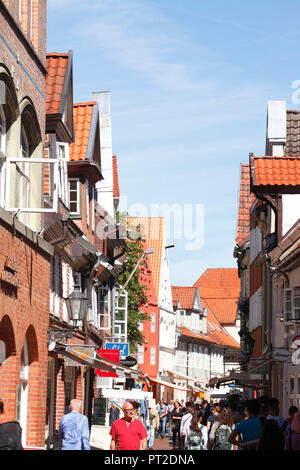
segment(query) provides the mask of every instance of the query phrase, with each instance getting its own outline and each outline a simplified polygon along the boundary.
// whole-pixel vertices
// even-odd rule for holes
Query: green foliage
[[[145,256],[136,270],[133,276],[130,280],[126,288],[128,295],[128,309],[127,332],[127,339],[130,346],[130,352],[135,353],[137,349],[137,345],[143,344],[144,340],[144,336],[139,329],[140,322],[149,321],[149,316],[146,314],[140,311],[141,307],[148,302],[148,298],[146,294],[148,288],[140,282],[140,266],[146,264],[146,256]],[[125,271],[119,277],[119,281],[121,285],[124,285],[140,259],[144,252],[144,237],[138,226],[136,231],[127,226],[127,250],[126,254],[127,262]],[[119,215],[119,221],[121,218]]]

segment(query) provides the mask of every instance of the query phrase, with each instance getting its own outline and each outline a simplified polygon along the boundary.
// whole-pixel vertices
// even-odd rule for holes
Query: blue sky
[[[177,246],[169,251],[171,282],[176,285],[192,285],[206,268],[237,267],[233,255],[237,215],[240,163],[247,163],[249,152],[263,156],[265,143],[267,101],[271,99],[286,99],[289,110],[298,107],[291,102],[292,82],[300,79],[299,58],[299,31],[300,2],[296,0],[270,0],[246,2],[235,0],[213,0],[209,2],[200,0],[63,0],[48,0],[48,51],[65,52],[72,48],[74,56],[74,102],[91,100],[93,91],[111,91],[111,99],[113,151],[118,157],[120,191],[130,209],[135,204],[143,204],[150,213],[151,204],[186,204],[195,207],[200,204],[204,206],[204,242],[202,248],[192,251],[186,249],[187,240],[170,238]]]

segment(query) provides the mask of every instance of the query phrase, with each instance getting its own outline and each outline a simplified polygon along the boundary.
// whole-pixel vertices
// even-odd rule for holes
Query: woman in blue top
[[[248,450],[255,449],[259,439],[262,427],[260,418],[258,416],[260,409],[260,402],[256,399],[251,400],[247,400],[246,405],[246,412],[247,418],[237,424],[228,439],[228,441],[234,445],[238,445],[239,448]]]

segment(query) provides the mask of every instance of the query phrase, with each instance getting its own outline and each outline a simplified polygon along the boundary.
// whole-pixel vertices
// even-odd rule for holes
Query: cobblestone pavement
[[[154,440],[154,443],[153,450],[173,450],[173,444],[171,435],[166,434],[164,438],[165,439],[158,438]],[[179,450],[178,445],[178,441],[176,444],[176,449],[174,450]]]

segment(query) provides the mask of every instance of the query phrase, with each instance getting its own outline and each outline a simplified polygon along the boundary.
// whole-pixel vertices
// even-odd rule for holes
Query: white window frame
[[[69,160],[69,144],[62,142],[57,142],[56,146],[57,148],[58,170],[59,175],[58,184],[58,196],[67,208],[69,206],[69,197],[68,176],[67,163]]]
[[[89,205],[90,200],[89,195],[89,182],[87,178],[86,180],[85,188],[86,194],[86,219],[87,227],[89,227],[90,223]]]
[[[102,286],[97,288],[97,302],[98,324],[98,329],[101,330],[106,331],[111,329],[111,292],[108,286]],[[101,303],[106,304],[106,309],[105,313],[102,312]],[[103,294],[106,294],[106,297],[104,297],[103,298]],[[102,301],[102,298],[106,299]]]
[[[92,189],[92,230],[95,234],[95,186],[93,186]]]
[[[14,164],[21,163],[30,165],[33,164],[53,165],[54,169],[54,181],[58,181],[58,163],[57,159],[37,158],[16,158],[6,157],[6,191],[5,208],[7,211],[14,212],[18,211],[21,213],[56,213],[58,206],[58,199],[57,186],[55,183],[53,186],[53,204],[52,208],[46,208],[42,207],[38,208],[26,207],[14,207],[10,206],[9,197],[10,199],[11,175],[11,165]]]
[[[156,331],[156,314],[155,312],[151,312],[151,333],[155,333]]]
[[[297,285],[293,286],[293,319],[297,321],[300,321],[300,307],[295,305],[295,298],[300,300],[300,285]],[[298,289],[299,289],[299,293],[296,297],[295,293],[295,290]]]
[[[128,306],[128,293],[125,289],[122,293],[122,288],[114,288],[112,293],[114,301],[113,302],[113,330],[112,335],[115,342],[127,343],[127,328]],[[123,315],[123,320],[120,320],[117,316],[119,313]]]
[[[144,364],[144,345],[137,345],[137,360],[138,364]]]
[[[72,216],[80,216],[81,214],[81,186],[80,179],[78,178],[69,178],[68,181],[68,189],[69,207],[69,211]],[[77,206],[77,209],[79,209],[75,212],[71,211],[70,204],[71,206],[71,202],[70,191],[71,191],[70,186],[70,182],[74,182],[74,180],[77,184],[76,186],[77,198],[76,202]]]
[[[156,365],[156,348],[155,346],[151,346],[150,351],[150,365]]]

